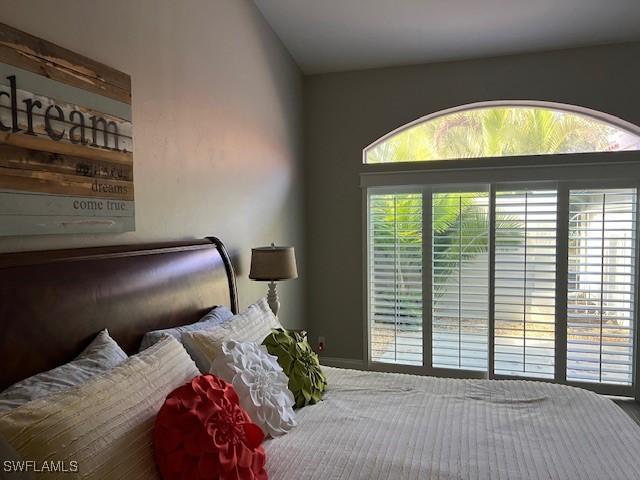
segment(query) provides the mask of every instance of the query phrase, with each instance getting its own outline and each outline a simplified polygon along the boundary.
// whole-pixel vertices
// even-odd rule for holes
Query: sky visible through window
[[[582,113],[539,106],[486,106],[444,114],[413,125],[368,148],[365,154],[365,164],[407,162],[510,156],[623,151],[640,150],[640,135],[632,131]]]

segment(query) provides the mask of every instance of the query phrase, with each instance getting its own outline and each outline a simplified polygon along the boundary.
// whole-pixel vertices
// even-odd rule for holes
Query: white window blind
[[[369,308],[371,357],[373,361],[413,365],[422,365],[423,358],[422,351],[423,340],[422,321],[422,193],[369,193],[369,200]]]
[[[567,329],[567,379],[574,381],[622,384],[632,384],[635,291],[636,195],[636,189],[587,189],[569,191],[569,232]]]
[[[613,394],[629,393],[634,385],[635,341],[637,188],[574,188],[560,182],[557,188],[527,190],[499,186],[492,188],[493,198],[486,191],[454,192],[425,186],[420,192],[371,188],[368,193],[368,273],[369,351],[371,361],[419,367],[419,373],[442,374],[438,369],[483,372],[491,371],[497,378],[504,376],[565,381],[563,371],[566,359],[566,381],[574,383],[590,383],[595,390]],[[427,304],[423,306],[423,295],[427,295]]]
[[[555,338],[555,276],[557,196],[556,191],[539,190],[535,191],[519,191],[497,192],[495,204],[495,288],[494,292],[495,330],[495,347],[494,370],[496,374],[549,378],[554,378]]]
[[[488,194],[483,192],[470,193],[433,193],[432,200],[432,362],[434,367],[487,371],[488,322]]]

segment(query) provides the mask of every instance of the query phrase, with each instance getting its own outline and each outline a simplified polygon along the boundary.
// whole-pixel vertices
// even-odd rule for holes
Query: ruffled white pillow
[[[288,388],[288,378],[284,373],[277,361],[277,357],[270,355],[264,346],[251,342],[244,342],[226,341],[222,346],[222,354],[216,357],[211,367],[211,373],[231,383],[238,395],[241,405],[247,412],[255,423],[261,427],[265,433],[273,437],[287,433],[296,424],[293,406],[295,402],[292,394]]]

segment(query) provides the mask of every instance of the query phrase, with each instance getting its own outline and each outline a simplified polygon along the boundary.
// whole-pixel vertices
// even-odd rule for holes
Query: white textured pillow
[[[183,344],[202,373],[208,372],[214,359],[222,353],[222,346],[225,341],[254,342],[260,344],[270,333],[273,328],[283,328],[268,305],[265,298],[250,306],[243,312],[232,317],[223,324],[200,332],[185,332],[182,337]]]
[[[157,342],[165,336],[171,336],[182,342],[182,335],[187,332],[192,331],[198,331],[205,330],[224,323],[234,315],[228,307],[223,306],[219,306],[214,308],[210,311],[196,323],[176,327],[167,329],[156,330],[148,332],[144,335],[139,350],[140,352]]]
[[[16,408],[0,416],[0,433],[14,448],[22,458],[32,460],[40,464],[44,462],[65,462],[67,468],[77,461],[77,472],[58,472],[49,474],[46,478],[83,479],[120,479],[135,480],[159,478],[153,455],[153,429],[156,416],[167,395],[199,374],[194,364],[180,343],[173,338],[167,337],[144,351],[130,358],[110,371],[101,374],[81,385]]]
[[[7,411],[36,399],[43,398],[54,393],[65,390],[85,382],[91,378],[120,364],[129,357],[110,336],[106,329],[98,333],[89,346],[72,361],[48,371],[30,377],[11,386],[0,394],[0,413]]]
[[[230,341],[224,343],[222,347],[222,354],[213,361],[211,372],[232,384],[239,398],[241,406],[245,409],[255,423],[262,428],[265,433],[273,437],[285,434],[296,425],[295,416],[293,408],[295,401],[293,395],[288,388],[288,378],[278,363],[276,356],[270,355],[265,347],[252,342],[238,342]]]

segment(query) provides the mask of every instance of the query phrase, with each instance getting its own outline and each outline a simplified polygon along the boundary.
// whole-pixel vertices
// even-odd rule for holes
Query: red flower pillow
[[[268,480],[264,468],[266,457],[261,444],[264,439],[264,435],[261,429],[253,423],[247,413],[240,407],[238,397],[232,386],[214,375],[209,374],[196,377],[186,384],[178,388],[168,395],[156,419],[154,434],[155,457],[163,479],[167,480],[172,479],[195,480],[199,479]]]

